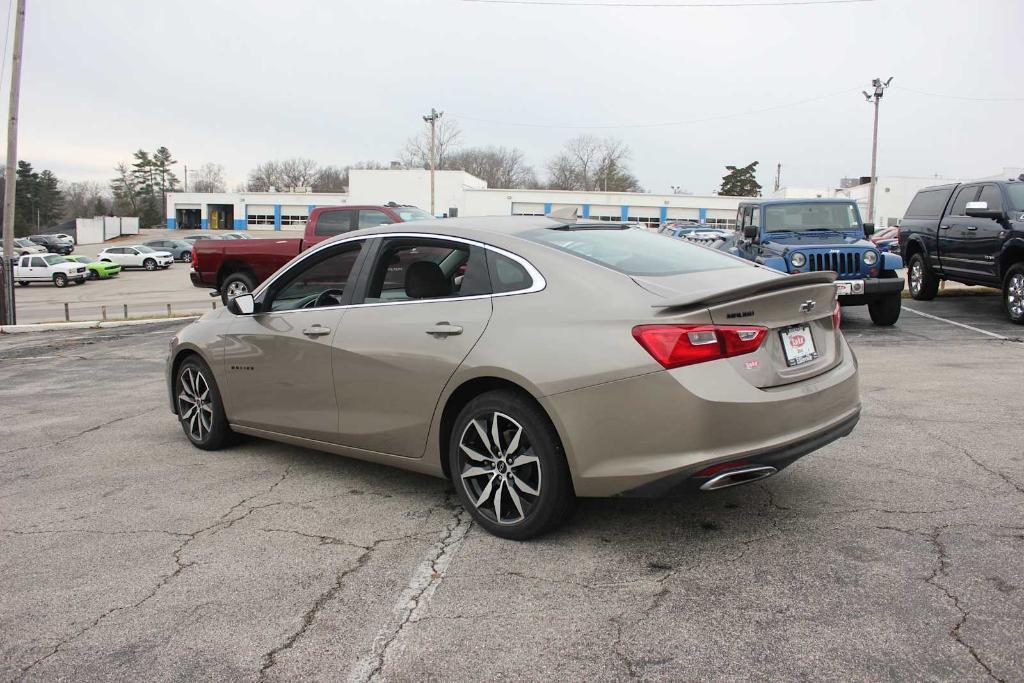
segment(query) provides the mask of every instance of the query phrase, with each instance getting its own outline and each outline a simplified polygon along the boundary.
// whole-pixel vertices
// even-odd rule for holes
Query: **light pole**
[[[16,323],[13,283],[13,269],[12,265],[16,190],[17,138],[22,56],[25,18],[25,0],[18,0],[15,8],[16,16],[12,61],[11,84],[9,103],[7,151],[3,217],[3,238],[2,267],[0,267],[0,324],[12,324]]]
[[[873,93],[863,92],[866,100],[874,105],[874,118],[872,144],[871,171],[868,210],[868,220],[874,222],[874,208],[876,185],[877,139],[878,131],[879,105],[885,91],[889,86],[894,77],[889,77],[886,81],[876,78],[872,80]]]
[[[429,115],[423,116],[423,120],[429,124],[431,130],[429,166],[430,170],[430,211],[431,215],[436,215],[435,208],[435,170],[436,164],[435,160],[436,156],[436,125],[438,120],[443,116],[443,112],[439,112],[432,108]]]

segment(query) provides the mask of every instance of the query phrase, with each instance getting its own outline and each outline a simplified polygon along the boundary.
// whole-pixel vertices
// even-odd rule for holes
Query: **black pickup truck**
[[[919,300],[929,300],[935,297],[941,280],[950,280],[969,285],[980,285],[1002,289],[1007,314],[1014,323],[1024,324],[1024,178],[1018,180],[977,182],[930,187],[919,191],[907,210],[899,229],[899,244],[907,269],[907,282],[912,298]]]

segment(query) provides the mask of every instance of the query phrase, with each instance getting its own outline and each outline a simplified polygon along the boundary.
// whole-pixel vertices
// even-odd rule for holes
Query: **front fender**
[[[881,258],[881,271],[894,271],[903,268],[904,264],[901,255],[884,252],[880,254]]]
[[[772,255],[761,256],[756,259],[756,262],[783,273],[788,273],[788,267],[785,259],[780,256]]]

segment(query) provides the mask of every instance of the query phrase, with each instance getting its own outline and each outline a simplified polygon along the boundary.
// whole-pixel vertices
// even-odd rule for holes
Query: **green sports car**
[[[66,261],[81,263],[86,265],[89,279],[107,279],[117,275],[121,270],[121,266],[115,263],[103,261],[97,261],[87,256],[81,255],[70,255],[65,257]]]

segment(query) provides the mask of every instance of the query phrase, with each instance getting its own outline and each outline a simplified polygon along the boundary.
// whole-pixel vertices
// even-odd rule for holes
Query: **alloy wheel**
[[[523,521],[539,503],[541,492],[541,471],[540,462],[522,425],[508,415],[497,411],[474,417],[466,426],[459,440],[460,479],[473,505],[487,518],[499,524],[510,525]]]
[[[196,440],[201,441],[208,435],[212,427],[213,411],[209,385],[202,373],[193,367],[186,367],[180,376],[180,392],[178,396],[178,409],[181,420],[186,424],[190,435]]]
[[[910,288],[912,293],[916,293],[920,291],[921,285],[923,278],[923,267],[919,259],[912,264],[910,271]]]
[[[1009,314],[1014,320],[1018,320],[1024,317],[1024,274],[1016,273],[1011,276],[1007,284],[1006,293],[1006,304]]]
[[[249,293],[249,290],[245,283],[237,280],[230,283],[227,288],[226,292],[229,299],[244,295]]]

